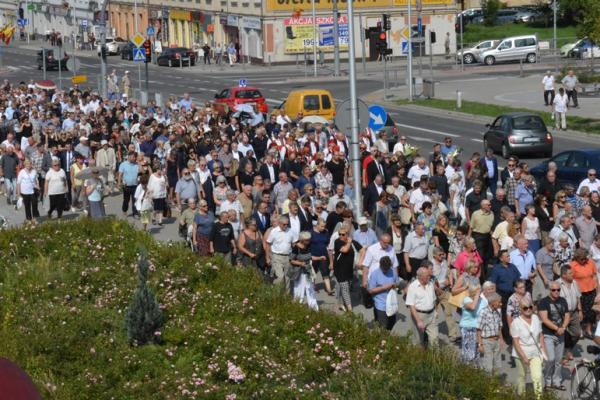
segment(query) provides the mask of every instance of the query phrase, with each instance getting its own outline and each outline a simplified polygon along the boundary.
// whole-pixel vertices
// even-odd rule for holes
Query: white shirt
[[[48,183],[48,195],[64,194],[67,191],[66,174],[64,170],[60,168],[57,172],[55,169],[51,168],[46,174],[45,179]]]
[[[167,198],[167,183],[164,174],[159,177],[154,174],[151,174],[147,185],[147,189],[151,194],[153,199]]]
[[[424,168],[420,168],[418,164],[417,165],[413,165],[410,169],[407,175],[407,178],[411,180],[411,185],[414,185],[414,183],[419,182],[422,176],[424,175],[429,176],[429,168],[425,165]]]
[[[405,145],[400,142],[398,142],[394,145],[393,150],[393,154],[395,154],[398,152],[404,154],[405,149],[406,145]]]
[[[553,75],[547,76],[549,75],[545,75],[543,79],[542,78],[542,83],[544,87],[544,90],[554,90],[554,87],[555,79]]]
[[[531,358],[540,356],[541,344],[538,343],[540,334],[542,331],[542,326],[539,318],[534,313],[531,318],[531,326],[520,317],[516,318],[512,323],[510,327],[510,334],[515,340],[519,340],[522,350],[526,357]],[[513,345],[512,356],[516,358],[520,358]]]
[[[301,229],[300,219],[298,214],[294,216],[292,214],[288,214],[289,221],[290,225],[290,230],[295,238],[294,242],[298,240]]]
[[[29,195],[33,194],[37,183],[37,172],[35,169],[31,169],[31,171],[27,171],[27,169],[24,169],[19,172],[17,179],[17,185],[20,185],[20,193],[25,195]]]
[[[562,113],[567,112],[568,96],[565,94],[561,95],[557,94],[554,99],[554,103],[553,101],[555,112],[557,112]]]
[[[276,119],[276,123],[281,126],[282,129],[284,125],[289,124],[291,123],[291,119],[286,115],[284,116],[278,115]]]
[[[413,205],[414,205],[414,211],[417,212],[422,212],[421,208],[423,203],[427,201],[431,202],[431,197],[428,195],[423,193],[421,189],[417,188],[418,189],[413,190],[411,194],[410,193],[409,203]]]
[[[583,187],[588,187],[590,191],[591,192],[598,191],[596,192],[600,191],[600,180],[598,179],[594,179],[593,183],[589,178],[585,178],[580,184],[577,190],[577,193],[581,193],[580,192]]]
[[[228,200],[226,200],[221,203],[220,210],[220,212],[226,211],[233,210],[236,212],[236,219],[239,219],[240,215],[243,211],[241,204],[237,199],[232,202]]]
[[[269,173],[269,178],[272,183],[276,182],[275,181],[275,176],[274,167],[272,164],[266,163],[267,169]]]
[[[379,269],[379,265],[381,257],[387,256],[391,258],[393,268],[398,268],[398,261],[392,245],[388,246],[387,250],[383,249],[380,242],[378,242],[368,247],[363,261],[363,265],[369,269],[368,274],[369,278],[374,270]]]
[[[414,306],[419,311],[429,311],[435,308],[436,297],[433,283],[430,280],[424,287],[418,279],[415,279],[408,287],[407,294],[405,302],[407,306]]]
[[[409,258],[422,259],[422,260],[427,258],[429,246],[429,241],[425,234],[419,236],[412,230],[405,239],[403,252],[409,254]]]
[[[280,227],[276,227],[271,230],[268,236],[267,243],[270,243],[272,253],[280,255],[287,255],[291,253],[292,247],[292,243],[294,242],[294,238],[293,234],[290,229],[282,231]]]

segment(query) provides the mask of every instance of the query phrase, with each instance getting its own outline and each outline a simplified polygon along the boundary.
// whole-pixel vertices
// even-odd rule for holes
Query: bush
[[[485,0],[482,2],[482,6],[484,17],[484,24],[488,26],[493,26],[496,24],[496,20],[499,9],[500,11],[501,5],[500,0]]]
[[[211,259],[201,260],[182,246],[155,242],[146,234],[135,230],[126,223],[109,220],[97,222],[48,223],[34,229],[11,230],[0,233],[0,354],[14,361],[28,372],[41,391],[44,399],[74,400],[135,399],[369,399],[518,399],[512,390],[481,371],[459,364],[447,350],[425,352],[410,345],[405,338],[393,337],[380,330],[371,330],[356,316],[310,311],[304,306],[293,302],[277,287],[264,285],[261,278],[253,269],[232,267]],[[137,285],[138,245],[148,249],[148,285],[155,289],[166,322],[160,332],[161,343],[132,348],[123,326],[124,314]]]

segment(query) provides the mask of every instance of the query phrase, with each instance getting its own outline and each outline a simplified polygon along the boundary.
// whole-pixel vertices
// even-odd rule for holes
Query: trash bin
[[[427,98],[434,98],[435,91],[434,89],[435,85],[435,81],[428,79],[423,79],[423,96]]]

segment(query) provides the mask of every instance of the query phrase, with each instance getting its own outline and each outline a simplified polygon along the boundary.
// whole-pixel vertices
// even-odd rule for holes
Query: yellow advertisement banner
[[[266,0],[267,11],[283,11],[292,12],[299,11],[306,12],[312,10],[312,0]],[[407,6],[409,0],[354,0],[353,4],[355,8],[384,8],[398,6]],[[457,0],[420,0],[421,6],[424,7],[446,5],[446,6],[455,4]],[[315,0],[315,9],[320,10],[332,10],[333,6],[333,0]],[[338,8],[341,10],[346,9],[347,0],[338,0]],[[416,7],[418,0],[412,0],[412,5]]]
[[[300,18],[288,18],[284,19],[285,33],[285,46],[284,50],[286,54],[295,54],[307,52],[309,54],[313,53],[314,35],[314,31],[312,18],[308,17],[302,17]],[[334,41],[333,28],[334,22],[333,17],[317,17],[316,20],[318,41],[317,42],[317,49],[324,52],[332,52],[334,49]],[[339,42],[340,50],[344,51],[348,49],[348,21],[346,16],[341,16],[338,21],[339,23]]]

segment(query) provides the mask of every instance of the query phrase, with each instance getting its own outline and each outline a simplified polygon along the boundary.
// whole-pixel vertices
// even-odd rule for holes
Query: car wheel
[[[536,63],[537,59],[537,57],[535,53],[531,53],[527,55],[526,59],[528,63]]]
[[[474,56],[472,54],[468,53],[463,56],[463,60],[465,64],[470,64],[474,62]]]
[[[490,66],[495,64],[495,57],[491,56],[487,56],[485,59],[485,64]]]
[[[510,153],[510,149],[508,145],[509,144],[505,142],[502,146],[502,157],[505,159],[509,159],[511,155]]]

